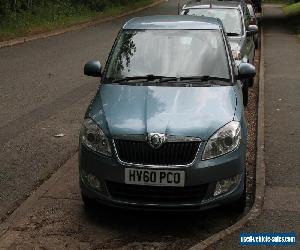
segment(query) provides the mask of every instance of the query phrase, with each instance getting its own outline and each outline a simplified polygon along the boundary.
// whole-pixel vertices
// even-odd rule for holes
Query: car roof
[[[183,8],[183,9],[200,8],[241,8],[241,1],[224,1],[212,0],[210,1],[204,0],[200,1],[191,1],[184,5]]]
[[[222,25],[218,19],[209,17],[203,17],[183,15],[158,15],[154,16],[137,17],[130,20],[123,26],[123,29],[151,29],[155,29],[159,30],[163,29],[192,30],[218,30],[222,29]]]
[[[247,3],[247,7],[253,9],[254,9],[252,4],[251,3]]]

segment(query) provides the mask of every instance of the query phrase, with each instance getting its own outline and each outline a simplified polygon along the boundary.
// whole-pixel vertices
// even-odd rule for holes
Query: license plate
[[[171,170],[160,170],[146,169],[126,168],[125,171],[125,183],[128,184],[142,185],[157,186],[175,186],[182,187],[184,186],[185,178],[185,172],[183,171]]]

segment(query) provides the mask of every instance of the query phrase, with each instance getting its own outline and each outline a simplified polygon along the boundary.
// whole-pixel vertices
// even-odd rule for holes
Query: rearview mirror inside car
[[[256,73],[256,69],[255,68],[252,64],[248,63],[241,63],[238,68],[238,79],[247,79],[255,77]]]
[[[99,77],[101,77],[101,71],[102,67],[100,62],[98,61],[89,61],[89,62],[85,64],[84,69],[84,74],[88,76]]]
[[[249,25],[247,29],[246,34],[248,36],[252,36],[258,33],[258,26],[256,25]]]

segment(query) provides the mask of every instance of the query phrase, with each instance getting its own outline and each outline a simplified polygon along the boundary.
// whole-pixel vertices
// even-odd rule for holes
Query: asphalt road
[[[78,133],[83,116],[89,102],[96,90],[98,82],[95,78],[88,78],[83,75],[83,64],[89,60],[98,59],[104,64],[117,33],[124,22],[133,16],[129,16],[104,23],[92,27],[58,36],[26,43],[22,45],[0,49],[0,157],[1,161],[0,170],[0,221],[23,201],[31,192],[72,155],[76,151],[78,142]],[[158,6],[134,15],[177,14],[177,0],[172,0]],[[65,134],[60,139],[53,136],[59,134]]]
[[[94,78],[88,78],[83,75],[83,66],[86,61],[99,58],[104,65],[114,39],[123,23],[133,16],[128,16],[81,30],[41,40],[37,40],[18,46],[0,49],[0,157],[1,161],[0,170],[0,221],[4,219],[16,208],[42,183],[76,152],[78,141],[78,134],[84,113],[90,100],[94,94],[99,82]],[[88,237],[93,241],[98,239],[102,235],[109,235],[113,242],[100,242],[98,246],[111,248],[115,244],[124,245],[137,239],[148,247],[156,247],[146,242],[157,239],[162,242],[160,246],[176,249],[183,249],[225,228],[235,222],[241,215],[229,210],[216,209],[198,214],[192,213],[188,215],[160,214],[146,214],[125,213],[125,217],[118,212],[107,211],[100,216],[97,212],[88,218],[83,213],[82,205],[77,192],[77,179],[75,184],[74,180],[69,180],[72,184],[70,189],[61,189],[61,193],[66,195],[68,191],[76,193],[75,201],[62,200],[51,203],[40,216],[56,215],[62,228],[53,224],[53,236],[77,235],[79,240]],[[255,153],[255,95],[256,88],[250,91],[250,104],[247,110],[250,130],[249,141],[252,146],[248,153],[249,158],[252,163],[249,176],[253,179],[253,165]],[[177,0],[170,0],[158,6],[134,15],[177,14]],[[46,218],[41,225],[48,226]],[[94,231],[94,238],[87,233]],[[71,231],[78,226],[80,231]],[[57,133],[65,136],[56,138]],[[75,224],[65,225],[70,221]],[[63,220],[64,216],[71,219]],[[59,214],[54,211],[62,210]],[[33,229],[32,235],[37,234]],[[27,230],[27,223],[23,230]],[[50,219],[49,224],[54,223]]]

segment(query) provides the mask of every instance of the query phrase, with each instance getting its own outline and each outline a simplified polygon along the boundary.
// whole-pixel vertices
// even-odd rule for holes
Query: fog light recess
[[[236,175],[236,176],[225,179],[222,180],[217,182],[216,185],[214,193],[214,196],[217,196],[230,191],[239,183],[241,176],[240,174]]]
[[[88,174],[83,170],[81,170],[81,175],[83,178],[86,184],[87,184],[94,189],[98,190],[96,191],[101,191],[101,183],[97,177],[92,174]]]
[[[90,186],[95,189],[99,191],[101,190],[101,187],[100,182],[97,177],[91,174],[88,174],[87,176],[87,180]]]

